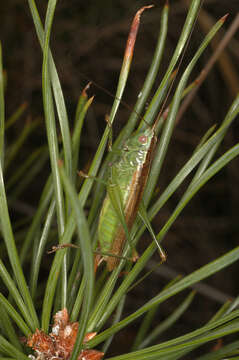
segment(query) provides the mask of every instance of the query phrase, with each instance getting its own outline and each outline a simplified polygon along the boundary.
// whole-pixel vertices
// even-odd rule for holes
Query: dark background
[[[96,1],[68,0],[59,2],[56,11],[51,39],[51,48],[58,71],[65,97],[69,118],[73,121],[78,98],[88,79],[94,81],[114,94],[120,69],[130,23],[136,11],[142,6],[151,2],[132,0]],[[165,239],[164,244],[168,257],[166,266],[137,289],[128,305],[128,311],[132,311],[161,289],[166,283],[166,278],[170,279],[177,273],[187,274],[223,254],[238,245],[239,174],[238,169],[239,162],[237,158],[205,186],[186,208]],[[42,123],[27,142],[21,154],[23,158],[37,145],[43,144],[46,140],[45,136],[41,92],[41,77],[42,55],[26,0],[10,0],[0,2],[0,32],[3,50],[4,68],[7,74],[6,103],[6,113],[9,117],[22,102],[28,102],[27,113],[8,134],[7,141],[11,141],[19,135],[26,118],[40,118]],[[239,89],[239,40],[238,31],[208,76],[190,107],[177,125],[160,179],[159,190],[164,189],[172,178],[191,155],[203,134],[214,124],[220,124]],[[171,333],[167,332],[159,340],[165,340],[192,330],[208,321],[226,298],[237,296],[238,292],[237,278],[238,266],[235,265],[205,281],[214,289],[220,290],[221,294],[215,294],[209,290],[197,296],[194,304],[185,315],[174,327]],[[130,75],[123,100],[132,107],[138,95],[151,60],[158,35],[162,2],[152,1],[156,7],[143,13]],[[239,10],[238,0],[205,0],[189,46],[182,62],[182,69],[186,66],[208,30],[219,18],[229,12],[229,16],[215,43],[204,52],[191,78],[192,81],[202,70]],[[113,99],[93,85],[89,93],[95,95],[94,105],[90,111],[84,129],[82,143],[86,158],[91,157],[97,147],[102,132],[105,126],[104,115],[109,112]],[[171,1],[167,43],[157,82],[161,79],[174,49],[185,19],[186,9],[186,1]],[[47,174],[47,170],[20,198],[22,207],[12,205],[13,216],[19,217],[27,209],[34,211]],[[165,223],[186,188],[184,184],[161,211],[154,224],[156,230]],[[219,151],[218,156],[238,142],[239,133],[238,121],[234,121]],[[169,315],[182,298],[177,297],[162,305],[157,320],[162,320]],[[123,106],[115,122],[114,136],[127,120],[129,110]],[[43,20],[47,2],[42,0],[36,2]],[[126,336],[127,340],[134,336],[134,328],[130,334],[119,334],[116,342],[122,350],[121,338]],[[140,251],[149,240],[146,235]],[[87,162],[83,160],[79,167],[84,167]]]

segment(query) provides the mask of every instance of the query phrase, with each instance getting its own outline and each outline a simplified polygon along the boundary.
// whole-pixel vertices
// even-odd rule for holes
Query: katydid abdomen
[[[149,173],[152,157],[157,139],[154,133],[154,129],[150,128],[141,133],[137,133],[130,138],[126,143],[119,158],[110,168],[110,174],[107,184],[107,194],[101,210],[98,229],[98,233],[100,248],[103,253],[109,253],[112,255],[102,257],[107,263],[108,270],[111,271],[118,265],[119,258],[113,255],[120,256],[122,253],[126,238],[126,232],[119,215],[119,211],[117,211],[117,198],[120,207],[122,206],[125,223],[129,233],[131,229],[137,214]],[[115,195],[116,203],[111,199]]]

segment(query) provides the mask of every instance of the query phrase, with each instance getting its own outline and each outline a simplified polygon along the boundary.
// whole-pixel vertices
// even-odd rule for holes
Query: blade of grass
[[[53,193],[52,181],[51,176],[47,181],[42,193],[37,209],[37,210],[34,216],[31,224],[25,237],[25,240],[22,246],[20,253],[20,259],[22,263],[23,263],[31,245],[37,232],[40,227],[41,222],[44,214],[47,208]]]
[[[59,155],[58,143],[56,131],[55,117],[54,113],[53,102],[50,83],[49,68],[49,45],[51,30],[56,4],[56,0],[50,0],[48,4],[45,22],[45,33],[43,51],[42,79],[43,101],[47,132],[49,148],[52,171],[54,188],[56,197],[56,205],[58,218],[59,234],[62,234],[64,231],[64,203],[62,194],[61,183],[59,175],[58,163]]]
[[[86,278],[84,275],[81,281],[79,289],[77,295],[73,300],[72,298],[72,303],[74,303],[71,314],[71,321],[75,321],[79,318],[79,314],[81,306],[83,301],[85,288],[86,284]]]
[[[1,162],[0,165],[0,214],[1,212],[0,220],[1,230],[2,234],[8,253],[9,258],[18,287],[21,294],[27,307],[28,315],[28,324],[31,323],[33,328],[38,327],[39,325],[37,316],[27,284],[24,276],[15,242],[8,210],[7,202],[6,198]]]
[[[19,165],[19,166],[14,172],[8,180],[6,187],[7,190],[11,189],[12,187],[16,185],[16,183],[19,183],[20,181],[28,171],[28,169],[30,169],[32,165],[33,164],[39,160],[40,156],[43,152],[48,152],[46,147],[44,146],[43,146],[32,152],[23,163]]]
[[[190,5],[184,25],[179,39],[175,50],[167,70],[162,80],[160,85],[155,94],[150,104],[144,117],[147,121],[147,123],[152,123],[158,111],[162,101],[161,94],[162,90],[165,86],[173,72],[176,64],[179,58],[183,52],[183,49],[185,52],[185,47],[190,38],[201,4],[201,0],[193,0]],[[142,127],[146,126],[142,123]]]
[[[237,308],[239,304],[239,296],[237,296],[234,301],[233,301],[229,307],[226,312],[226,314],[228,314]]]
[[[180,351],[191,348],[192,348],[196,345],[206,344],[205,343],[239,331],[238,324],[238,320],[234,321],[238,316],[239,312],[235,311],[233,315],[228,317],[214,322],[206,325],[190,333],[157,345],[155,345],[139,351],[110,358],[112,360],[130,360],[132,359],[143,360],[147,358],[147,360],[160,359],[164,359],[169,355],[175,353],[175,355]]]
[[[47,281],[44,297],[42,311],[42,328],[46,333],[48,330],[52,308],[53,301],[55,293],[58,280],[59,279],[60,271],[64,257],[66,254],[67,249],[65,249],[56,252],[51,267],[49,275]],[[67,244],[71,242],[71,239],[75,230],[75,219],[70,214],[68,221],[65,231],[63,235],[60,239],[60,243]]]
[[[237,14],[231,23],[227,30],[225,35],[224,36],[219,42],[218,46],[217,47],[214,51],[206,64],[197,78],[197,84],[195,88],[187,97],[184,101],[178,113],[177,118],[180,119],[184,114],[186,110],[192,101],[199,89],[202,84],[206,78],[216,62],[221,55],[223,51],[229,43],[238,29],[239,21],[239,15]]]
[[[163,112],[161,110],[161,116],[159,113],[159,119],[157,120],[158,122],[155,129],[155,133],[157,136],[160,132],[163,126],[164,125],[170,111],[170,109],[172,106],[172,101]],[[180,101],[189,93],[191,92],[196,85],[195,81],[194,81],[188,85],[184,90],[181,96],[181,100]],[[175,70],[175,71],[172,75],[172,80],[171,85],[172,87],[172,83],[178,71],[179,70]],[[176,124],[177,120],[177,118],[175,121]]]
[[[14,346],[7,341],[4,337],[0,335],[0,351],[1,351],[6,354],[12,356],[14,356],[14,359],[23,360],[29,360],[29,358],[21,352]]]
[[[229,150],[209,167],[201,176],[190,184],[188,191],[186,191],[170,218],[157,236],[157,240],[164,234],[165,235],[172,224],[176,219],[179,214],[186,205],[195,194],[208,180],[225,166],[229,162],[235,157],[239,155],[239,145],[235,145],[232,149]]]
[[[200,177],[200,176],[205,170],[215,154],[221,143],[227,131],[223,131],[220,138],[218,140],[213,146],[208,153],[208,155],[204,158],[197,171],[195,175],[194,180],[195,180]],[[225,123],[225,128],[235,119],[239,112],[239,94],[238,94],[232,104],[222,124],[223,127]]]
[[[39,157],[37,163],[36,161],[33,165],[25,174],[21,179],[18,184],[11,192],[9,196],[9,204],[13,204],[15,200],[19,199],[20,195],[25,191],[30,183],[36,180],[37,174],[41,173],[42,170],[49,158],[49,156],[48,152],[42,152]]]
[[[145,348],[157,338],[159,338],[160,333],[161,334],[174,324],[184,313],[190,305],[193,300],[195,295],[195,291],[192,291],[178,307],[172,313],[168,318],[154,328],[154,329],[141,343],[138,347],[137,349],[139,350]]]
[[[229,305],[229,301],[226,303],[225,303],[209,321],[208,323],[213,322],[217,320],[226,314],[225,312]],[[191,348],[187,348],[181,352],[180,350],[180,355],[176,355],[175,358],[175,360],[181,358],[182,355],[186,356],[185,355],[192,351],[199,346],[200,346],[200,344],[196,344],[198,345],[195,345]]]
[[[0,324],[1,330],[2,335],[7,337],[7,338],[13,346],[15,346],[20,352],[22,349],[22,347],[18,337],[14,328],[9,317],[7,312],[6,311],[3,307],[0,307],[0,314],[1,320]]]
[[[81,112],[78,108],[77,110],[78,110],[76,114],[75,125],[73,134],[72,139],[72,143],[73,163],[73,177],[74,181],[75,181],[77,174],[77,169],[79,156],[80,144],[80,140],[83,123],[84,120],[87,112],[94,98],[95,97],[91,97],[89,100],[85,99],[85,103],[82,107]],[[78,107],[80,107],[80,101],[79,99]]]
[[[217,320],[226,314],[225,312],[229,305],[229,301],[222,306],[221,307],[216,313],[209,321],[208,324]],[[186,355],[187,354],[191,352],[195,349],[200,346],[200,343],[189,348],[187,348],[179,352],[179,355],[177,352],[176,354],[172,356],[172,359],[176,360],[181,358],[181,357]],[[171,357],[169,358],[171,359]]]
[[[138,98],[134,108],[126,125],[123,130],[115,141],[114,144],[114,148],[119,148],[122,143],[125,139],[129,137],[135,126],[139,115],[140,115],[145,105],[157,75],[161,61],[165,44],[166,37],[167,33],[168,23],[168,17],[169,7],[167,1],[162,11],[161,20],[161,24],[159,33],[157,43],[151,64],[145,80],[142,88],[138,96]]]
[[[42,80],[42,85],[43,101],[46,124],[47,135],[48,139],[50,159],[51,164],[53,184],[56,201],[56,208],[58,231],[60,236],[64,233],[65,223],[65,206],[62,189],[60,178],[58,165],[59,153],[55,119],[51,86],[50,72],[49,67],[49,44],[52,25],[56,4],[57,0],[49,0],[47,8],[45,23],[45,32],[43,50]],[[63,309],[66,305],[67,293],[67,267],[66,258],[64,256],[61,273],[61,306]]]
[[[9,315],[16,324],[17,326],[25,336],[29,336],[31,332],[31,330],[24,321],[23,319],[15,309],[4,296],[0,293],[0,303],[1,305]]]
[[[6,121],[5,131],[6,130],[7,130],[12,126],[14,125],[16,121],[20,118],[25,111],[28,105],[25,101],[24,103],[20,105],[17,109]]]
[[[77,226],[77,230],[80,241],[81,248],[82,252],[84,272],[86,278],[86,282],[83,305],[80,320],[79,322],[81,325],[79,329],[73,351],[70,360],[76,360],[82,347],[84,336],[86,332],[86,328],[91,307],[92,298],[93,294],[94,278],[93,265],[93,258],[92,254],[90,234],[84,212],[82,208],[76,193],[62,166],[60,166],[60,173],[61,177],[66,193],[69,198],[72,208],[74,212],[75,219]]]
[[[5,122],[5,111],[4,92],[4,80],[3,73],[2,54],[2,46],[0,41],[0,161],[3,167],[4,161],[4,142]]]
[[[71,140],[65,103],[59,79],[54,62],[54,61],[51,53],[49,49],[49,71],[56,105],[61,132],[62,137],[64,160],[65,160],[67,173],[71,176],[72,174],[72,163],[71,144]],[[28,0],[29,7],[31,12],[36,31],[40,45],[43,51],[45,45],[44,44],[44,32],[36,5],[34,0]],[[51,24],[54,13],[55,4],[51,3],[48,14],[49,26]],[[46,29],[50,30],[47,24]]]
[[[49,233],[55,211],[55,203],[54,199],[51,203],[49,208],[47,214],[41,237],[39,242],[36,247],[36,251],[32,260],[30,276],[30,289],[33,300],[34,299],[36,295],[37,285],[39,272],[40,270],[40,266],[42,259],[47,240],[48,240]]]
[[[29,136],[35,129],[39,124],[40,122],[36,120],[34,121],[28,121],[30,120],[26,121],[24,128],[20,135],[16,140],[11,146],[8,150],[8,152],[6,158],[5,166],[4,170],[7,171],[8,168],[14,160],[18,154],[25,141],[26,141]]]
[[[200,46],[184,72],[182,76],[174,96],[167,119],[160,140],[159,145],[156,151],[150,174],[144,194],[144,200],[146,205],[148,204],[154,190],[160,171],[162,167],[163,163],[173,131],[177,113],[180,103],[182,94],[188,80],[190,74],[198,60],[200,56],[225,21],[225,16],[216,23],[207,35]]]
[[[116,312],[114,316],[112,324],[114,325],[114,324],[118,323],[121,317],[123,312],[126,299],[126,296],[123,296],[117,307]],[[106,353],[114,337],[115,336],[112,336],[108,338],[104,344],[101,350],[104,353]]]
[[[74,124],[74,131],[77,126],[81,112],[82,112],[84,107],[86,103],[89,99],[88,98],[87,91],[90,87],[91,83],[89,82],[82,91],[78,99],[75,115]]]
[[[208,354],[198,357],[197,360],[220,360],[224,358],[226,358],[231,355],[229,354],[232,352],[239,349],[239,340],[238,340],[223,346],[223,347]],[[230,360],[232,359],[230,356],[230,359]]]
[[[11,295],[15,302],[22,315],[33,332],[35,330],[34,325],[29,318],[29,314],[28,309],[23,300],[21,295],[16,287],[16,286],[13,280],[4,265],[2,261],[0,259],[0,276],[3,282],[8,290],[10,295]]]
[[[148,5],[150,6],[145,6],[138,10],[133,20],[128,38],[122,65],[121,71],[119,76],[119,80],[116,92],[116,97],[112,107],[111,113],[109,117],[109,121],[111,125],[112,123],[114,118],[121,100],[124,89],[128,76],[130,68],[134,50],[134,47],[138,30],[140,22],[140,17],[144,10],[149,9],[153,7],[153,5]]]
[[[145,338],[152,323],[153,319],[154,319],[159,306],[157,305],[156,305],[146,314],[142,322],[138,331],[131,349],[131,351],[133,351],[137,350]],[[171,286],[178,281],[181,277],[177,276],[177,277],[170,281],[164,288],[165,289]],[[136,285],[137,287],[138,282],[137,280]],[[131,287],[128,291],[130,291]],[[135,285],[136,284],[132,285],[135,286]]]

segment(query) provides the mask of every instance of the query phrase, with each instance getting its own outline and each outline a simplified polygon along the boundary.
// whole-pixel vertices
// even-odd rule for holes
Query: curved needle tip
[[[225,21],[229,15],[229,13],[225,14],[220,20],[221,22],[225,22]]]

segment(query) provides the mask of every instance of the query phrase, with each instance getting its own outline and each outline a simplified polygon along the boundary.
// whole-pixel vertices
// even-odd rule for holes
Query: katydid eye
[[[147,141],[147,136],[145,135],[141,135],[138,139],[141,144],[145,144]]]

